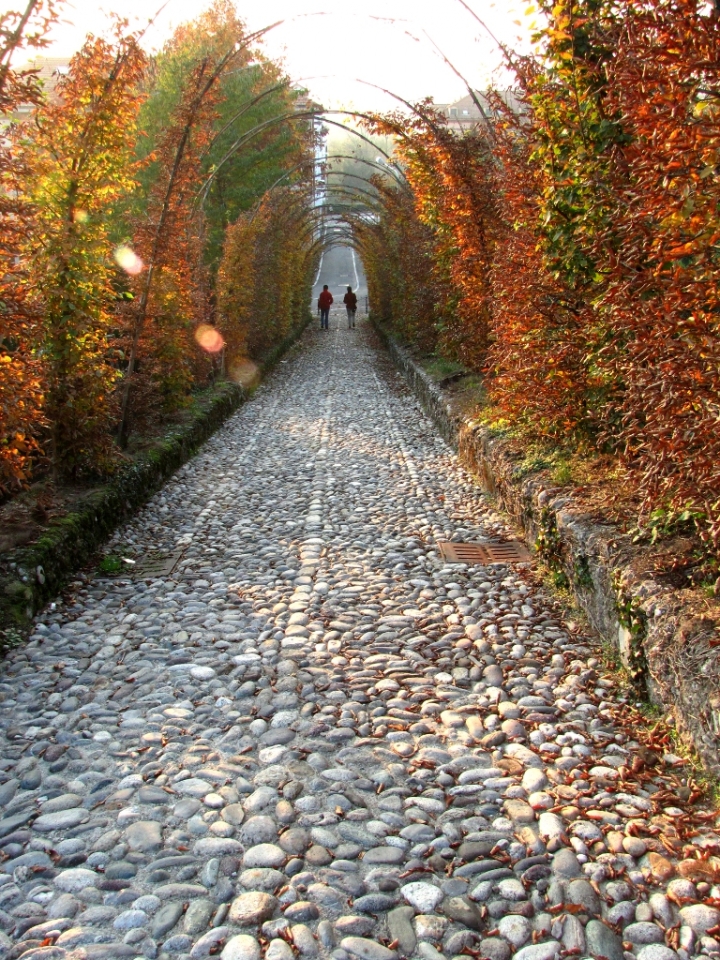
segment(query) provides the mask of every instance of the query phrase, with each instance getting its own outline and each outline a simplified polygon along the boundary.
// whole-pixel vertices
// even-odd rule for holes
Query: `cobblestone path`
[[[508,533],[376,351],[364,321],[350,332],[338,310],[328,332],[308,331],[305,351],[289,361],[110,544],[122,556],[185,547],[184,557],[171,576],[144,582],[95,578],[75,586],[72,598],[39,616],[31,642],[6,658],[0,680],[0,958],[199,958],[218,954],[226,960],[457,958],[548,960],[565,956],[665,960],[717,952],[713,880],[677,876],[663,844],[684,812],[668,803],[661,774],[674,759],[661,757],[654,777],[634,777],[638,747],[613,726],[610,709],[614,692],[590,644],[566,629],[524,568],[444,565],[433,542]],[[716,838],[698,836],[695,843],[711,850]]]

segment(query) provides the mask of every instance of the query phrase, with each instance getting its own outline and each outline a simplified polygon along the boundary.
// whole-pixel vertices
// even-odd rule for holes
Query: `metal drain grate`
[[[444,541],[437,544],[443,558],[446,562],[485,565],[496,563],[508,563],[527,562],[531,559],[529,551],[521,544],[515,541],[486,541],[479,543],[468,543]]]
[[[184,548],[178,548],[170,553],[150,552],[139,558],[135,564],[127,565],[127,569],[123,570],[123,574],[137,580],[155,578],[167,576],[173,571],[184,554]]]

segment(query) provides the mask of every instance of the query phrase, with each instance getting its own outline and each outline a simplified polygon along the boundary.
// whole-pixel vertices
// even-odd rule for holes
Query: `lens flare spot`
[[[134,277],[143,271],[144,265],[140,257],[128,246],[122,245],[116,248],[114,256],[117,263],[125,272]]]
[[[251,387],[258,381],[259,373],[257,366],[250,359],[238,359],[232,363],[229,370],[229,374],[232,380],[245,387]]]
[[[73,216],[75,222],[83,224],[89,221],[89,216],[86,210],[80,209],[75,209]]]
[[[195,332],[195,337],[201,348],[210,353],[216,353],[221,351],[225,345],[224,339],[219,331],[215,328],[207,324],[200,324]]]

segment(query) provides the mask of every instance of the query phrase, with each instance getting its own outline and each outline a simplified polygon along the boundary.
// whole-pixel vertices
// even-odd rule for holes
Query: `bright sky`
[[[377,84],[410,101],[430,96],[437,102],[451,102],[465,95],[466,88],[433,47],[435,43],[473,87],[483,89],[495,74],[500,84],[509,86],[511,79],[498,71],[503,60],[496,44],[458,0],[368,0],[354,5],[345,0],[238,0],[238,11],[253,31],[279,20],[286,21],[267,35],[264,46],[269,57],[284,59],[287,71],[293,80],[308,87],[312,95],[327,107],[343,105],[360,109],[393,107],[393,101],[358,81]],[[161,0],[122,0],[75,0],[66,4],[62,17],[66,22],[55,29],[51,55],[68,55],[78,48],[87,32],[103,33],[107,26],[106,12],[115,10],[143,25]],[[527,50],[532,16],[525,14],[530,0],[470,0],[469,4],[500,41],[517,50]],[[148,34],[148,46],[158,48],[177,24],[194,18],[204,6],[196,0],[170,0]]]

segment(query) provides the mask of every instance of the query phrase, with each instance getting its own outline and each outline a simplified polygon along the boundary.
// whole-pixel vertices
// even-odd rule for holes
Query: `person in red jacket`
[[[318,307],[320,311],[321,329],[329,329],[329,313],[330,307],[334,301],[331,293],[329,292],[328,285],[324,285],[318,300]]]
[[[355,329],[355,319],[357,307],[357,295],[352,290],[352,286],[347,286],[347,292],[344,297],[344,303],[346,307],[348,322],[348,329]]]

